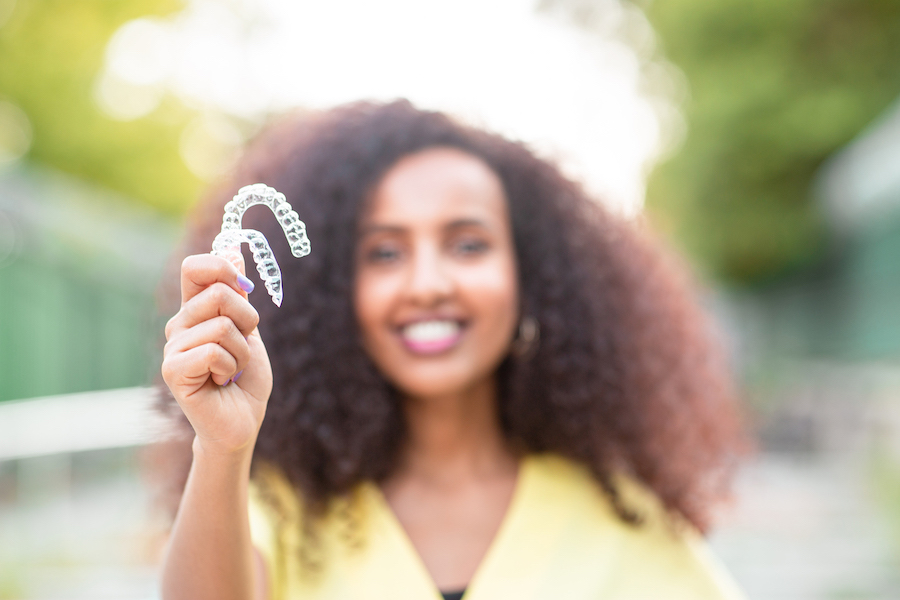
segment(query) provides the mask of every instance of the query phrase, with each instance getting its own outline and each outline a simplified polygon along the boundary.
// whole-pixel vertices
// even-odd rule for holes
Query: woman
[[[190,256],[181,265],[182,308],[168,323],[163,377],[193,428],[192,457],[163,572],[164,598],[460,598],[681,598],[739,598],[693,532],[707,528],[711,504],[721,497],[742,444],[729,386],[706,324],[680,275],[643,233],[615,218],[523,146],[397,102],[346,106],[315,117],[286,119],[259,138],[244,158],[228,191],[260,180],[284,193],[306,223],[314,252],[301,260],[292,259],[274,217],[265,208],[246,213],[243,226],[265,232],[283,269],[284,305],[277,310],[263,293],[252,296],[241,257]],[[219,227],[225,192],[202,206],[190,236],[193,252],[204,252]]]

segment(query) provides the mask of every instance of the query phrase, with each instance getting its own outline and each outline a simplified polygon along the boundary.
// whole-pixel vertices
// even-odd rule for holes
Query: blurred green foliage
[[[682,150],[652,175],[648,191],[648,211],[662,229],[676,238],[708,273],[732,284],[751,284],[769,281],[815,263],[826,247],[827,235],[823,218],[812,197],[811,181],[825,159],[846,144],[900,95],[900,3],[895,0],[769,0],[750,2],[707,0],[655,0],[644,7],[660,38],[664,54],[685,73],[691,91],[685,108],[689,134]]]
[[[101,111],[94,100],[93,89],[103,62],[106,44],[119,26],[139,16],[170,14],[184,6],[177,0],[18,0],[8,21],[0,27],[0,99],[5,98],[19,106],[32,122],[33,142],[28,158],[105,186],[171,214],[179,214],[191,203],[200,187],[200,182],[185,166],[178,153],[179,136],[190,112],[172,99],[146,117],[128,122],[112,120]]]

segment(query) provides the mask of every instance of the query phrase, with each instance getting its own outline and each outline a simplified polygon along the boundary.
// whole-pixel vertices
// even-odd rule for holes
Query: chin
[[[400,372],[397,377],[389,377],[395,387],[404,395],[412,398],[421,399],[438,398],[468,394],[480,386],[492,381],[494,370],[483,373],[475,373],[467,369],[454,369],[448,365],[444,365],[440,368],[435,364],[432,368],[419,368],[411,367]]]
[[[405,396],[417,399],[426,400],[432,398],[437,398],[460,395],[465,393],[472,386],[453,380],[431,380],[404,379],[406,380],[396,382],[395,387]]]

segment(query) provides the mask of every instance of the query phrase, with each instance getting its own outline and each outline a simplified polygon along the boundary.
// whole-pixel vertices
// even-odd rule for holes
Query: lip
[[[429,356],[444,353],[454,348],[462,338],[467,323],[455,318],[441,317],[432,317],[412,320],[407,322],[402,326],[397,328],[397,334],[403,346],[410,352],[417,355]],[[457,323],[459,327],[455,333],[439,339],[424,341],[411,339],[403,335],[404,328],[410,325],[428,321],[453,321]]]

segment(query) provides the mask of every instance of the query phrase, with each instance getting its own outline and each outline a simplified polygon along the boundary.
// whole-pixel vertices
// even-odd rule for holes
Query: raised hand
[[[180,310],[167,324],[162,373],[165,381],[193,427],[196,435],[196,441],[206,452],[221,453],[252,452],[272,387],[272,371],[266,351],[257,329],[259,316],[246,297],[253,285],[243,275],[243,259],[238,253],[225,257],[206,254],[187,257],[182,265],[181,277],[182,303]]]

